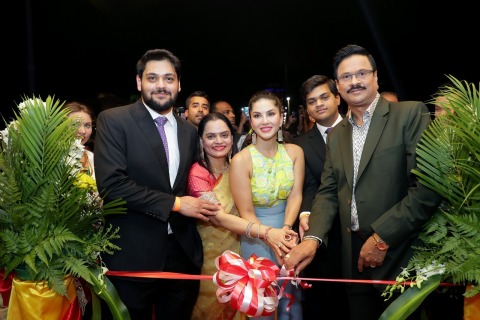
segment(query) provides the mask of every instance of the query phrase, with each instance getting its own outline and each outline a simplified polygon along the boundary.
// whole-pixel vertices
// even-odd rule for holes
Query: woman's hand
[[[290,249],[296,246],[298,242],[298,235],[295,231],[287,229],[271,228],[267,233],[267,237],[263,241],[271,247],[275,254],[277,258],[277,260],[283,264],[283,258],[286,254],[290,252]]]

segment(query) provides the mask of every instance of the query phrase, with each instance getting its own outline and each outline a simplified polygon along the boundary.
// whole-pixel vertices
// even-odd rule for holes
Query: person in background
[[[208,221],[209,217],[217,214],[219,207],[206,200],[186,195],[188,173],[196,157],[199,142],[196,129],[172,111],[181,88],[181,62],[175,55],[166,49],[153,49],[145,52],[137,62],[136,71],[136,84],[142,98],[132,104],[109,109],[98,114],[95,157],[97,184],[100,193],[106,203],[119,198],[126,201],[127,214],[109,215],[106,222],[119,230],[120,238],[114,243],[121,249],[113,254],[101,257],[109,270],[132,272],[145,271],[175,272],[194,275],[199,274],[203,261],[202,243],[196,227],[197,220]],[[189,320],[199,291],[200,281],[188,280],[123,277],[109,277],[133,319],[168,319]],[[111,315],[103,313],[101,319],[110,319]]]
[[[293,248],[284,258],[286,269],[294,268],[298,274],[312,261],[318,248],[329,245],[329,234],[336,216],[340,216],[342,240],[342,267],[344,278],[363,281],[388,280],[394,281],[413,255],[412,246],[419,245],[418,234],[422,226],[433,214],[441,201],[441,197],[420,183],[412,171],[416,166],[416,146],[423,132],[432,121],[425,103],[413,101],[397,102],[395,107],[378,93],[378,75],[375,60],[365,48],[357,45],[348,45],[338,51],[333,60],[333,69],[338,91],[351,110],[350,116],[344,119],[328,133],[326,158],[319,188],[314,200],[309,218],[309,229],[300,244]],[[347,291],[351,320],[364,320],[377,319],[394,299],[385,300],[381,295],[387,285],[379,284],[347,283]]]
[[[219,100],[215,102],[210,106],[210,111],[208,112],[218,112],[224,114],[228,119],[231,123],[235,130],[234,135],[234,144],[237,146],[240,138],[242,137],[242,134],[238,132],[236,123],[236,119],[235,112],[231,105],[226,101],[222,100]],[[244,123],[241,123],[242,119],[240,122],[240,126],[243,128]]]
[[[95,179],[94,160],[94,155],[92,151],[88,145],[92,145],[92,141],[91,141],[95,118],[94,113],[91,108],[85,105],[75,101],[73,101],[63,105],[63,108],[69,110],[68,117],[74,119],[75,125],[78,125],[77,136],[81,140],[81,144],[85,146],[84,154],[81,161],[82,161],[83,171]]]
[[[240,254],[240,235],[248,235],[261,239],[280,254],[288,253],[294,242],[284,240],[287,235],[294,237],[298,236],[294,231],[271,227],[267,225],[259,225],[239,217],[230,189],[229,175],[230,159],[236,154],[236,148],[233,142],[234,129],[232,124],[223,114],[216,112],[211,112],[200,121],[198,128],[198,134],[200,138],[200,160],[193,165],[189,173],[188,188],[189,195],[206,199],[216,204],[220,204],[220,210],[216,216],[210,217],[209,223],[198,221],[198,229],[202,239],[204,255],[204,263],[202,267],[202,274],[212,275],[218,270],[215,264],[215,259],[227,250]],[[241,314],[231,307],[229,303],[220,303],[216,296],[217,286],[211,281],[201,281],[200,286],[200,292],[193,313],[192,320],[215,319],[239,319]],[[284,244],[282,247],[285,252],[276,246],[280,242]]]
[[[190,94],[186,100],[185,109],[184,113],[187,120],[197,128],[200,121],[205,115],[209,113],[210,105],[210,99],[206,92],[202,91],[196,91]]]
[[[274,93],[267,91],[260,91],[252,96],[249,102],[249,115],[253,132],[252,137],[252,143],[235,155],[230,170],[230,185],[233,198],[242,218],[255,223],[290,230],[297,219],[302,199],[302,189],[305,170],[304,154],[298,145],[278,143],[276,139],[283,141],[281,128],[283,121],[282,105],[280,100]],[[275,257],[276,253],[260,239],[256,239],[247,235],[241,237],[241,250],[243,258],[247,259],[253,254],[259,257],[265,257],[273,261],[278,260],[280,267],[283,263],[283,255]],[[288,280],[285,293],[294,295],[294,301],[289,311],[285,310],[290,299],[284,298],[280,299],[277,309],[279,319],[302,319],[301,294],[301,288],[297,288]],[[284,242],[278,242],[278,248],[284,247]],[[265,318],[273,319],[273,316]]]
[[[443,115],[447,115],[447,111],[446,107],[449,103],[448,96],[443,93],[442,94],[442,90],[451,85],[449,83],[445,83],[439,86],[437,91],[434,95],[433,103],[434,105],[434,119],[436,119]]]
[[[396,93],[391,91],[384,91],[380,93],[381,96],[387,100],[391,102],[399,102],[398,97]]]
[[[326,143],[329,131],[343,119],[339,113],[340,96],[336,87],[335,81],[323,75],[315,75],[305,80],[300,89],[300,95],[304,105],[306,114],[315,120],[315,125],[306,133],[295,138],[293,142],[302,147],[305,159],[305,178],[303,188],[303,200],[300,208],[299,223],[300,238],[304,235],[304,231],[309,229],[308,224],[313,200],[320,185],[320,181],[324,163],[326,158]],[[318,319],[318,305],[320,300],[323,306],[321,316],[326,319],[349,319],[348,307],[336,308],[337,301],[347,301],[345,286],[343,283],[325,282],[314,282],[311,288],[304,290],[304,300],[303,305],[304,319]],[[328,249],[317,251],[313,260],[304,270],[304,276],[308,278],[320,278],[337,279],[342,278],[341,265],[341,234],[339,217],[337,216],[334,221],[329,236],[329,245]]]
[[[299,126],[302,127],[299,123],[299,118],[298,111],[294,110],[293,109],[288,117],[286,122],[284,126],[284,130],[289,133],[292,139],[296,137],[300,134],[299,130]]]

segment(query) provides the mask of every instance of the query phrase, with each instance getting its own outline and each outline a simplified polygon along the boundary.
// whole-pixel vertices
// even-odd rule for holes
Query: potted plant
[[[388,300],[397,289],[402,292],[383,313],[380,319],[404,319],[419,307],[423,300],[443,283],[449,283],[453,285],[466,285],[467,289],[464,295],[466,299],[474,297],[480,292],[480,123],[480,92],[473,84],[458,80],[452,76],[447,76],[452,83],[441,88],[436,95],[446,97],[442,106],[447,114],[434,120],[424,133],[417,147],[417,158],[418,170],[413,170],[421,182],[442,196],[444,200],[430,220],[425,224],[419,237],[424,242],[424,246],[415,248],[415,252],[409,263],[397,279],[395,284],[387,286],[383,294]]]
[[[103,205],[96,189],[96,185],[92,178],[80,173],[81,165],[80,161],[84,148],[75,135],[78,123],[70,119],[59,101],[49,96],[45,101],[36,97],[26,98],[19,104],[13,121],[6,123],[6,128],[1,133],[0,172],[0,268],[5,274],[4,279],[13,275],[13,285],[7,317],[15,318],[18,311],[22,289],[14,284],[32,284],[32,290],[37,290],[40,296],[51,289],[57,299],[71,304],[76,302],[76,291],[71,279],[82,279],[91,286],[94,292],[92,301],[97,301],[95,294],[106,300],[116,319],[129,319],[128,313],[105,275],[106,268],[102,268],[100,256],[119,249],[110,241],[118,237],[118,231],[104,224],[104,215],[124,213],[124,201],[120,200]],[[93,313],[94,318],[100,315],[96,304]],[[43,301],[29,302],[41,308]],[[61,306],[49,309],[63,310]],[[33,293],[29,299],[34,299]]]

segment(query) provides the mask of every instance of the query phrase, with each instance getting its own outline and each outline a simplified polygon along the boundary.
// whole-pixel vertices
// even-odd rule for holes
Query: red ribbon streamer
[[[300,278],[294,277],[294,270],[287,271],[284,267],[280,270],[276,264],[266,258],[259,258],[253,254],[247,261],[235,253],[228,250],[215,259],[215,263],[218,270],[213,276],[207,275],[192,275],[169,272],[141,272],[107,271],[107,275],[114,276],[172,279],[191,280],[212,280],[218,287],[216,294],[220,303],[229,303],[233,308],[251,317],[272,315],[278,305],[278,300],[283,297],[290,299],[287,309],[288,311],[294,300],[292,295],[283,292],[288,281],[283,282],[282,286],[278,286],[278,280],[291,280],[293,284],[307,289],[313,286],[304,281],[342,282],[349,283],[382,284],[396,284],[396,281],[376,280],[336,279],[314,278]],[[455,285],[450,283],[442,283],[439,285],[448,286]],[[407,286],[411,282],[405,282]]]

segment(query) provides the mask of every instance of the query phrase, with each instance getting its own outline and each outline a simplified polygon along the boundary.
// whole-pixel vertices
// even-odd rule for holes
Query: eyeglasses
[[[374,71],[372,70],[361,70],[357,72],[352,74],[347,73],[340,76],[339,75],[338,81],[341,83],[346,83],[350,82],[353,78],[354,76],[359,80],[364,80],[368,78]]]

